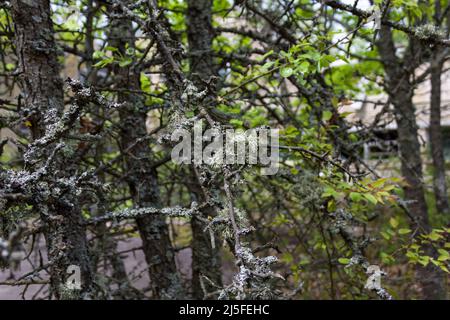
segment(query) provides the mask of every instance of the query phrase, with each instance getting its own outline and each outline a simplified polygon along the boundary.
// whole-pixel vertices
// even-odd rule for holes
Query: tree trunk
[[[418,137],[418,128],[415,115],[415,110],[412,100],[414,89],[410,82],[410,71],[415,72],[412,66],[417,63],[412,60],[415,55],[409,56],[405,54],[404,62],[397,57],[390,27],[382,26],[380,32],[380,38],[377,45],[382,58],[386,75],[386,88],[391,102],[394,108],[394,114],[397,125],[398,134],[399,154],[401,162],[401,171],[406,183],[404,194],[408,209],[414,220],[412,224],[413,228],[418,228],[418,234],[430,232],[431,228],[429,221],[427,205],[425,199],[422,168],[422,162]],[[421,293],[424,299],[440,299],[445,298],[445,291],[443,274],[438,268],[430,264],[426,267],[417,267],[417,276],[421,289]],[[431,255],[434,249],[430,247],[425,247],[425,254]]]
[[[116,67],[116,76],[115,80],[119,88],[128,88],[130,93],[119,93],[118,101],[126,104],[120,111],[121,129],[121,148],[129,153],[125,162],[126,179],[135,207],[160,207],[160,199],[157,172],[152,163],[153,154],[148,141],[144,139],[138,143],[135,142],[146,135],[146,108],[143,96],[132,92],[140,90],[140,71],[127,67]],[[169,235],[169,231],[165,216],[147,216],[135,220],[143,243],[144,255],[149,268],[150,284],[153,299],[180,299],[185,297],[184,292],[177,269],[175,259],[175,253]],[[111,24],[111,44],[118,49],[125,56],[126,43],[129,48],[134,48],[135,37],[131,21],[123,19],[114,19]]]
[[[57,61],[57,53],[51,17],[50,4],[48,0],[15,0],[11,1],[13,18],[15,27],[15,43],[19,62],[20,80],[20,85],[25,104],[22,108],[21,115],[31,123],[32,139],[38,139],[43,136],[51,123],[47,123],[52,112],[62,113],[64,108],[63,91],[63,84],[59,74],[60,67]],[[86,238],[86,232],[77,198],[74,190],[64,190],[61,196],[50,195],[48,200],[37,203],[41,218],[45,225],[45,231],[50,268],[51,288],[52,293],[57,299],[85,297],[92,289],[93,277]],[[79,267],[81,272],[81,290],[70,290],[65,286],[69,276],[68,267],[72,265]],[[71,173],[70,164],[58,163],[54,165],[62,170],[55,169],[60,174],[67,175]],[[50,191],[52,187],[50,179],[56,179],[52,176],[47,183]],[[51,150],[46,153],[50,154]]]
[[[205,89],[205,83],[209,81],[211,76],[215,76],[215,70],[212,52],[212,42],[214,34],[212,24],[212,0],[188,0],[187,17],[187,29],[189,48],[191,78],[200,91]],[[197,299],[202,299],[205,295],[205,291],[209,293],[217,290],[205,277],[218,286],[222,285],[220,268],[221,264],[219,245],[220,241],[210,238],[216,236],[204,231],[206,225],[199,220],[193,217],[191,223],[193,237],[192,242],[192,270],[193,274],[192,283],[193,297]],[[201,191],[200,183],[194,174],[194,183],[197,185],[193,191],[198,201],[206,201],[205,197]],[[209,208],[202,211],[203,217],[214,216],[214,210]]]
[[[431,151],[433,166],[433,185],[436,202],[436,206],[438,213],[448,215],[450,214],[445,173],[445,162],[443,150],[443,146],[441,122],[441,86],[442,62],[438,53],[437,52],[432,56],[431,67],[431,90],[430,113],[430,123],[429,130]]]

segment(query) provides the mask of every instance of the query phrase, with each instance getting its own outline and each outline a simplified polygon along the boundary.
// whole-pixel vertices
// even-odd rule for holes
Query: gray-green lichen
[[[423,40],[427,40],[431,38],[437,39],[441,39],[445,37],[445,31],[442,30],[438,27],[432,24],[423,24],[425,25],[418,26],[415,30],[415,36]]]

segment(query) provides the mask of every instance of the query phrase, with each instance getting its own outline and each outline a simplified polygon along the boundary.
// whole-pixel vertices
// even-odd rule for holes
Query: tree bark
[[[418,135],[418,128],[415,115],[415,109],[412,100],[414,90],[410,80],[411,72],[415,72],[412,66],[417,63],[411,60],[415,55],[405,55],[405,61],[401,61],[396,55],[396,51],[392,37],[392,30],[386,26],[382,26],[380,32],[380,38],[377,45],[382,58],[386,75],[386,88],[391,102],[394,108],[394,114],[397,125],[398,134],[399,154],[401,162],[401,171],[406,183],[404,194],[408,209],[413,218],[412,225],[419,230],[418,234],[431,232],[431,227],[429,221],[427,205],[425,199],[421,156]],[[420,284],[422,294],[424,299],[445,299],[444,279],[441,271],[430,263],[427,267],[417,267],[417,277]],[[431,255],[433,250],[431,247],[425,247],[426,254]]]
[[[146,121],[147,115],[144,96],[131,92],[140,91],[140,70],[116,66],[115,71],[116,75],[115,80],[119,88],[128,88],[130,93],[122,92],[118,95],[119,102],[126,103],[120,111],[121,139],[121,150],[128,150],[129,155],[125,159],[125,171],[127,175],[126,179],[135,207],[160,207],[160,196],[157,172],[153,165],[152,160],[154,160],[153,153],[146,139],[142,139],[146,134]],[[172,245],[165,216],[147,216],[135,220],[143,243],[143,250],[149,271],[152,299],[180,299],[185,297],[184,292],[177,269],[175,259],[175,252]],[[118,49],[124,57],[127,44],[129,49],[135,47],[135,37],[131,21],[123,19],[113,19],[111,25],[111,44]],[[136,143],[140,138],[141,142]]]
[[[436,208],[439,214],[449,215],[450,213],[445,172],[445,162],[443,150],[443,145],[441,121],[441,77],[443,64],[437,50],[432,56],[431,67],[431,90],[430,113],[430,123],[429,130],[430,144],[433,166],[433,185],[436,202]]]
[[[209,82],[211,76],[216,75],[212,52],[212,43],[214,35],[214,31],[212,25],[212,0],[188,0],[187,17],[187,32],[188,36],[191,78],[199,90],[205,90],[205,82]],[[198,218],[193,217],[191,221],[192,235],[192,285],[193,297],[197,299],[202,299],[205,295],[205,291],[209,293],[217,290],[205,277],[218,286],[222,285],[220,265],[221,267],[220,251],[219,247],[220,241],[210,238],[215,236],[204,231],[205,225]],[[197,199],[203,202],[207,200],[201,191],[200,183],[194,173],[194,182],[196,186],[192,191]],[[203,217],[214,216],[214,209],[208,208],[202,211]]]
[[[57,51],[55,41],[49,1],[45,0],[11,0],[13,18],[15,27],[15,43],[19,62],[20,82],[24,104],[20,114],[31,123],[32,139],[38,139],[43,136],[48,128],[49,113],[56,112],[61,115],[64,109],[63,90],[63,83],[59,76],[60,67],[57,61]],[[48,200],[36,204],[45,227],[45,231],[50,269],[51,291],[56,299],[76,299],[85,297],[92,291],[93,283],[93,273],[91,267],[86,238],[86,233],[80,208],[74,190],[63,190],[62,195],[58,197],[50,195]],[[71,275],[66,272],[71,265],[79,267],[81,272],[81,290],[69,290],[66,285],[67,278]],[[73,173],[70,164],[56,163],[56,174],[66,175]],[[46,181],[50,191],[52,188],[51,181],[53,177]]]

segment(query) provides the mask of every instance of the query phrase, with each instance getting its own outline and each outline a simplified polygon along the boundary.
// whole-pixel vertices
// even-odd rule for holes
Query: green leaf
[[[293,254],[288,253],[290,252],[285,252],[282,257],[282,260],[287,263],[291,263],[294,259],[292,255]]]
[[[327,205],[327,210],[330,212],[334,212],[336,209],[336,204],[334,200],[332,200],[328,202]]]
[[[131,47],[129,47],[128,49],[127,47],[126,53],[127,55],[132,56],[134,55],[135,51],[135,49]]]
[[[418,259],[418,255],[415,253],[411,251],[408,251],[406,254],[407,257],[414,261],[416,261]]]
[[[332,118],[332,114],[333,115],[331,111],[327,110],[323,112],[322,115],[322,120],[324,121],[328,121]]]
[[[308,61],[304,61],[297,66],[297,70],[302,73],[304,73],[308,71],[310,64]]]
[[[390,224],[394,229],[397,228],[399,223],[398,220],[392,217],[393,218],[390,218],[389,222]]]
[[[107,66],[107,65],[112,63],[113,61],[114,63],[114,59],[113,57],[109,57],[111,58],[104,59],[100,61],[94,65],[93,66],[97,68],[98,67],[102,68],[103,67]]]
[[[95,51],[93,54],[93,59],[99,59],[103,57],[104,56],[104,52],[102,51]]]
[[[362,195],[360,193],[352,192],[351,191],[350,196],[351,200],[355,202],[357,202],[361,200],[362,199]]]
[[[382,231],[380,233],[383,237],[384,238],[387,240],[390,240],[391,236],[386,232]]]
[[[113,52],[118,52],[119,50],[120,49],[111,46],[107,46],[105,49],[110,51]]]
[[[10,71],[14,70],[15,66],[15,65],[11,63],[8,63],[4,66],[6,67],[6,71]]]
[[[447,250],[443,249],[438,249],[438,251],[440,255],[438,258],[439,261],[446,261],[450,259],[450,254]]]
[[[441,264],[440,268],[447,273],[450,273],[450,272],[446,266],[442,265]]]
[[[427,266],[428,265],[430,261],[430,257],[428,256],[421,256],[418,261],[418,262],[424,266]]]
[[[285,78],[290,77],[293,73],[293,69],[289,67],[284,67],[286,68],[282,68],[280,72],[280,75]]]
[[[450,260],[450,257],[449,256],[445,256],[441,255],[438,257],[438,261],[445,261]]]
[[[412,232],[412,230],[405,228],[400,228],[398,231],[399,234],[402,235],[407,234]]]
[[[380,179],[379,179],[375,181],[370,184],[372,187],[376,188],[380,187],[386,182],[387,178],[382,178]]]
[[[367,200],[373,204],[377,204],[378,201],[377,200],[373,195],[369,194],[364,194],[364,196]]]
[[[151,83],[149,77],[146,76],[145,73],[141,73],[140,75],[140,79],[141,89],[145,92],[149,93],[150,91]]]
[[[332,196],[332,197],[336,197],[334,196],[338,195],[338,192],[334,189],[328,186],[324,188],[324,191],[321,196],[322,197],[324,198]]]
[[[130,58],[126,58],[122,59],[119,63],[120,68],[121,67],[125,67],[131,64],[132,63],[132,59]]]
[[[230,122],[230,124],[235,125],[233,126],[239,127],[243,126],[243,122],[244,123],[242,120],[236,119],[231,119]]]
[[[256,60],[259,62],[263,61],[268,57],[274,53],[274,52],[275,51],[271,50],[269,51],[263,55],[257,58]]]
[[[443,238],[443,236],[434,231],[428,235],[428,238],[433,241],[436,241],[442,238]]]
[[[339,258],[338,261],[341,265],[342,264],[346,265],[350,263],[350,259],[346,258]]]
[[[442,264],[441,262],[437,261],[432,258],[430,258],[430,261],[436,266],[440,267]]]
[[[302,258],[304,259],[300,260],[299,265],[306,265],[310,263],[311,261],[307,258]]]

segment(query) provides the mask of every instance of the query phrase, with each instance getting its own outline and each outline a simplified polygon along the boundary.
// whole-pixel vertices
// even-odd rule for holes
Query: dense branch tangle
[[[335,8],[366,21],[373,13],[332,1],[305,3],[301,1],[274,2],[268,7],[261,1],[228,2],[203,0],[176,1],[106,1],[94,0],[74,2],[16,0],[2,10],[0,44],[9,50],[1,54],[5,83],[1,83],[2,105],[8,105],[7,118],[0,123],[12,133],[0,146],[10,155],[1,163],[0,180],[1,235],[2,265],[13,265],[22,259],[29,261],[41,234],[45,234],[46,258],[41,259],[29,276],[1,284],[16,286],[38,284],[52,289],[39,297],[62,298],[247,299],[316,297],[339,298],[375,297],[389,300],[392,296],[381,286],[364,287],[371,260],[377,265],[377,250],[368,245],[376,240],[365,232],[382,211],[370,204],[372,193],[381,199],[397,199],[380,186],[372,186],[370,166],[362,161],[359,150],[363,145],[339,111],[348,89],[334,83],[332,62],[339,59],[336,47],[346,44],[351,47],[365,26],[360,22],[348,30],[343,37],[333,38],[329,22],[341,17],[329,9],[315,13],[316,9]],[[282,129],[280,171],[274,176],[260,176],[259,166],[199,163],[176,165],[170,161],[171,133],[180,128],[191,130],[199,119],[206,120],[202,130],[215,129],[222,133],[231,128],[245,129],[270,127]],[[130,271],[125,267],[131,256],[120,252],[135,237],[139,247],[123,251],[143,250],[145,259],[143,271]],[[82,290],[67,285],[70,265],[81,266]],[[392,22],[386,15],[381,23],[418,38],[417,29]],[[447,46],[447,40],[429,35],[420,39],[423,43]],[[143,279],[143,273],[150,278],[145,290],[135,289],[136,278]],[[70,75],[63,90],[59,61],[64,61],[64,73]],[[334,188],[343,196],[327,195],[327,188]],[[182,252],[191,256],[192,261],[179,261]],[[20,93],[19,98],[2,92],[7,89]],[[354,200],[352,194],[366,195],[366,200]],[[367,129],[360,134],[372,135],[374,128]],[[192,276],[180,272],[187,267]]]

